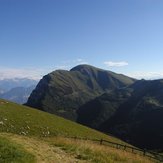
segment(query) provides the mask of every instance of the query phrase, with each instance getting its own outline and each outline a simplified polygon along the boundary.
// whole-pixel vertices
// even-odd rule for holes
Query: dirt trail
[[[43,141],[40,141],[34,138],[31,138],[23,136],[16,135],[10,134],[0,134],[0,135],[5,137],[12,141],[16,142],[17,144],[21,144],[27,151],[35,155],[37,160],[37,163],[83,163],[86,161],[79,160],[75,158],[75,156],[69,154],[62,150],[58,147],[55,147]]]

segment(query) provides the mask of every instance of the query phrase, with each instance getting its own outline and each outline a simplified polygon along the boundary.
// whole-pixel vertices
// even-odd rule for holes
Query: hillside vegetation
[[[163,95],[163,80],[156,80],[152,81],[140,80],[131,85],[126,88],[121,89],[113,90],[98,97],[88,102],[78,109],[78,122],[95,129],[100,130],[106,133],[110,133],[122,139],[142,148],[163,151],[163,125],[162,127],[163,119],[163,101],[162,103]]]
[[[148,163],[153,162],[144,157],[138,155],[134,155],[130,153],[124,151],[101,145],[99,143],[69,138],[65,137],[87,137],[92,139],[96,138],[100,139],[101,138],[115,142],[126,144],[120,140],[110,136],[101,133],[86,127],[80,125],[65,119],[40,111],[31,108],[6,101],[0,99],[0,142],[8,153],[4,153],[2,147],[0,151],[1,153],[0,158],[2,163],[5,162],[6,157],[10,160],[16,159],[16,163],[22,162],[22,163],[26,162],[49,163],[64,163],[62,162],[69,163],[104,163],[113,162],[144,163]]]
[[[163,100],[162,102],[163,96],[163,80],[159,80],[149,81],[141,80],[143,81],[138,81],[130,87],[134,90],[133,91],[130,97],[120,105],[115,114],[109,119],[100,126],[103,131],[111,133],[125,140],[130,140],[130,143],[132,143],[142,148],[157,150],[163,151]]]
[[[123,142],[118,139],[108,136],[97,131],[78,124],[74,122],[65,119],[54,115],[24,106],[9,102],[2,100],[0,100],[0,131],[3,132],[12,133],[22,135],[37,136],[41,137],[58,136],[73,137],[92,138],[96,138],[100,139],[103,138],[109,140]]]
[[[17,163],[21,162],[24,163],[33,163],[37,160],[35,160],[35,156],[32,154],[28,152],[27,151],[27,150],[22,147],[24,146],[19,145],[16,143],[10,140],[8,140],[5,136],[5,138],[1,136],[1,133],[0,135],[0,162],[3,163],[10,163],[8,162]]]

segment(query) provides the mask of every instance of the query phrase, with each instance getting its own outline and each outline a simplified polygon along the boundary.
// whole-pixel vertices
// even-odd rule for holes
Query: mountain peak
[[[79,72],[84,75],[89,76],[94,76],[95,77],[96,76],[97,77],[99,73],[103,72],[104,73],[110,73],[110,71],[104,70],[90,65],[84,64],[80,65],[79,65],[71,69],[70,72],[78,71]]]
[[[96,69],[100,69],[93,66],[86,64],[80,64],[82,65],[78,65],[71,69],[70,71],[78,71],[87,70]]]

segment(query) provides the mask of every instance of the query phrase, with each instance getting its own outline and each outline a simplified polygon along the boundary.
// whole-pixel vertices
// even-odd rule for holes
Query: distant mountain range
[[[21,104],[26,103],[28,98],[30,95],[32,91],[36,86],[38,82],[38,81],[33,80],[24,78],[22,79],[16,78],[14,79],[8,79],[0,80],[0,98],[1,98],[15,102]]]
[[[104,70],[87,65],[80,65],[68,71],[58,70],[53,72],[43,77],[43,78],[38,84],[30,96],[26,105],[34,107],[47,112],[59,115],[85,125],[102,131],[106,133],[112,134],[139,147],[151,149],[159,149],[163,150],[163,80],[136,80],[121,74],[117,74],[110,71]]]

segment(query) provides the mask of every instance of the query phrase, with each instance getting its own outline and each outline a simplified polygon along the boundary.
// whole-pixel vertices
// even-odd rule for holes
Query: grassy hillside
[[[5,139],[9,139],[12,144],[18,144],[15,146],[21,147],[16,150],[22,150],[22,146],[27,150],[24,154],[24,161],[20,160],[20,159],[19,155],[16,155],[16,158],[17,162],[12,161],[15,163],[33,163],[31,162],[38,163],[84,163],[118,163],[122,162],[129,163],[151,163],[155,162],[153,160],[149,160],[145,157],[144,157],[130,153],[127,152],[123,150],[119,150],[88,141],[70,139],[59,137],[42,138],[30,137],[20,135],[1,133],[0,134],[1,137],[5,137]],[[5,161],[1,161],[1,163],[6,163]]]
[[[104,139],[123,144],[126,144],[120,140],[110,136],[101,133],[94,130],[56,116],[24,106],[2,100],[0,100],[0,162],[5,163],[6,161],[11,162],[10,160],[17,163],[31,162],[42,163],[53,163],[55,159],[55,163],[70,163],[74,162],[79,163],[110,163],[117,162],[140,163],[148,163],[153,162],[144,157],[123,151],[123,150],[114,149],[108,146],[103,146],[98,143],[89,141],[71,139],[65,137],[82,137]]]
[[[78,137],[97,138],[101,139],[101,138],[114,140],[115,141],[120,141],[119,139],[113,138],[94,130],[83,126],[65,119],[51,114],[34,109],[24,106],[9,102],[2,100],[0,100],[0,131],[3,132],[18,134],[22,135],[37,136],[41,137],[58,136],[74,137],[74,136]]]

